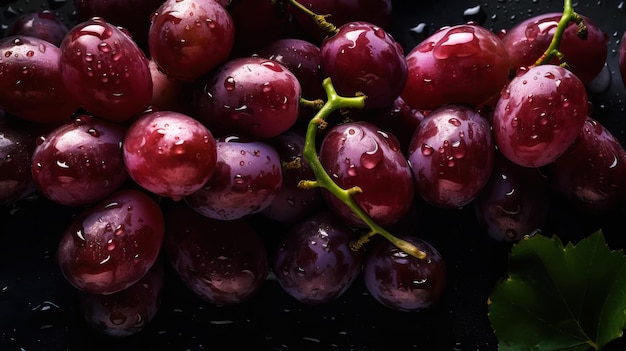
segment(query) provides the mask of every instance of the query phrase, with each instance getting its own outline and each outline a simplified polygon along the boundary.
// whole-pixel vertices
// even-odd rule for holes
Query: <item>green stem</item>
[[[581,16],[575,12],[572,6],[571,0],[564,0],[564,6],[563,13],[550,44],[543,54],[535,63],[536,66],[548,63],[553,57],[556,57],[565,65],[563,54],[559,50],[560,44],[562,37],[570,22],[575,22],[578,27],[578,32],[579,36],[586,38],[587,29]]]
[[[369,227],[370,231],[354,243],[352,248],[356,250],[360,248],[372,235],[380,234],[401,250],[419,259],[426,259],[426,253],[420,250],[412,244],[404,240],[397,238],[379,225],[362,209],[354,199],[353,195],[360,193],[361,189],[358,187],[353,187],[348,189],[344,189],[339,186],[333,181],[320,162],[317,154],[316,143],[317,132],[320,128],[326,126],[326,118],[335,110],[346,108],[363,108],[365,103],[366,96],[344,97],[338,95],[333,86],[330,78],[325,78],[322,84],[327,95],[327,100],[321,108],[308,124],[303,151],[303,155],[315,175],[316,180],[310,181],[301,181],[299,186],[305,188],[311,188],[318,187],[326,189],[350,208],[352,212],[356,215]]]
[[[291,4],[299,10],[307,15],[315,21],[319,28],[320,28],[324,31],[330,35],[336,34],[338,30],[336,26],[330,22],[327,21],[326,18],[329,15],[321,15],[317,14],[296,1],[297,0],[288,0]]]

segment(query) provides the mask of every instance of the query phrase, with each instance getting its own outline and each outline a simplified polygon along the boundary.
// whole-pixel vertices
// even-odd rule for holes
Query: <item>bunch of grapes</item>
[[[418,235],[419,211],[426,207],[449,210],[471,207],[486,236],[498,242],[515,243],[527,236],[540,234],[545,225],[553,191],[587,215],[597,215],[614,210],[626,200],[626,152],[617,138],[594,117],[588,93],[606,67],[608,35],[590,19],[574,12],[568,0],[562,12],[536,15],[499,34],[473,22],[440,28],[406,52],[390,33],[391,1],[320,1],[121,0],[117,1],[76,1],[76,21],[68,27],[50,11],[28,14],[8,27],[0,47],[0,203],[7,208],[33,194],[76,212],[60,239],[55,257],[66,280],[79,291],[86,320],[106,335],[127,336],[142,330],[158,312],[164,281],[164,265],[172,269],[185,286],[202,299],[217,305],[241,304],[254,297],[269,279],[276,280],[285,293],[304,304],[323,304],[337,299],[361,278],[370,296],[391,310],[421,311],[436,303],[446,288],[446,261],[437,247]],[[626,75],[626,60],[619,63]]]

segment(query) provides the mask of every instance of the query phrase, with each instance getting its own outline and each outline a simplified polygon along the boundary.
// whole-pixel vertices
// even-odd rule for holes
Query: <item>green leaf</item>
[[[626,258],[622,251],[613,251],[608,248],[602,232],[598,231],[574,245],[569,242],[565,247],[557,236],[550,238],[540,235],[525,239],[513,245],[509,258],[509,277],[497,283],[490,297],[489,318],[502,351],[557,350],[575,351],[580,350],[599,350],[611,340],[621,337],[626,326]]]

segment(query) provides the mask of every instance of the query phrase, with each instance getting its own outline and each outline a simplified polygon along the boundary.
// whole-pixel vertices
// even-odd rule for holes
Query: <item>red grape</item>
[[[123,158],[130,177],[143,188],[155,194],[173,199],[178,200],[198,190],[209,180],[216,168],[217,155],[216,142],[211,132],[198,121],[184,114],[170,111],[157,111],[145,114],[131,124],[125,136],[123,146]]]
[[[444,28],[431,35],[419,44],[407,54],[408,78],[401,96],[409,105],[420,110],[432,110],[444,104],[461,104],[480,105],[499,93],[508,82],[510,65],[507,52],[501,40],[497,35],[485,28],[477,25],[465,24]]]
[[[566,151],[579,134],[588,112],[588,99],[586,90],[581,80],[568,70],[559,66],[547,64],[532,67],[522,72],[512,80],[500,97],[493,112],[493,131],[496,144],[504,156],[517,164],[528,167],[540,167],[549,164]]]
[[[425,201],[435,206],[445,208],[457,208],[468,204],[477,196],[487,182],[492,172],[493,164],[494,145],[488,120],[472,108],[461,105],[447,105],[432,111],[427,116],[419,125],[409,145],[408,158],[412,170],[417,192]]]
[[[152,92],[152,82],[147,59],[143,52],[126,32],[101,18],[96,17],[72,27],[61,44],[61,73],[63,77],[63,82],[73,98],[77,100],[84,109],[96,116],[116,122],[124,122],[144,111],[150,105]]]
[[[274,271],[278,282],[283,290],[299,301],[310,304],[326,303],[339,297],[350,287],[360,274],[364,250],[353,251],[349,246],[355,235],[354,231],[332,212],[323,211],[311,215],[296,223],[284,233],[279,243],[274,263]]]
[[[17,124],[15,120],[11,120],[0,118],[0,205],[7,205],[15,202],[22,198],[28,191],[32,191],[31,160],[32,153],[35,147],[35,138],[31,133],[29,126],[22,126]]]
[[[60,20],[52,11],[46,9],[38,12],[34,12],[23,14],[13,21],[5,31],[4,36],[27,36],[34,37],[45,40],[58,47],[59,47],[62,41],[69,30],[65,23]]]
[[[320,162],[336,184],[345,189],[357,186],[363,191],[352,196],[361,208],[380,225],[390,225],[400,220],[408,211],[413,201],[415,191],[411,170],[395,136],[379,129],[378,127],[370,123],[361,121],[339,124],[328,131],[324,136],[319,153]],[[326,190],[322,190],[322,194],[329,207],[350,225],[362,227],[366,225],[342,201]]]
[[[234,26],[232,18],[225,8],[219,3],[214,0],[165,0],[152,16],[148,35],[150,55],[167,75],[183,81],[190,82],[207,73],[227,60],[231,52],[234,42]]]
[[[46,197],[54,202],[68,206],[77,206],[90,205],[102,200],[110,195],[124,184],[128,177],[121,153],[121,145],[127,128],[108,121],[84,115],[80,115],[70,122],[60,126],[38,140],[37,145],[32,156],[32,175],[38,190]]]
[[[59,242],[57,257],[62,273],[69,282],[78,289],[93,294],[110,294],[126,289],[141,279],[153,265],[159,255],[164,233],[163,213],[157,203],[144,193],[135,190],[123,189],[116,192],[101,202],[85,209],[71,221]]]
[[[217,139],[217,165],[214,174],[203,187],[185,198],[188,205],[201,214],[214,219],[229,220],[241,218],[261,211],[271,204],[278,194],[282,185],[282,172],[280,158],[275,148],[265,142],[259,141],[245,142],[236,137]]]

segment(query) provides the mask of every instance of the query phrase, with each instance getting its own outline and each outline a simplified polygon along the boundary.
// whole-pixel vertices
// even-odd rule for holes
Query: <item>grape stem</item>
[[[401,250],[418,259],[425,259],[427,255],[412,244],[393,235],[376,223],[358,204],[352,196],[363,191],[357,186],[346,189],[342,188],[333,181],[322,165],[318,157],[316,145],[316,140],[318,131],[325,128],[327,124],[326,119],[333,111],[348,108],[364,108],[366,96],[343,97],[338,95],[333,86],[330,78],[325,78],[322,84],[327,96],[327,100],[321,108],[308,123],[303,151],[303,156],[308,163],[315,176],[316,180],[301,180],[297,186],[304,188],[325,188],[350,208],[352,212],[356,215],[369,227],[369,231],[351,244],[351,249],[358,250],[374,235],[380,234]]]
[[[338,28],[330,22],[325,19],[331,15],[321,15],[316,13],[299,3],[295,0],[288,0],[290,4],[291,4],[295,7],[300,11],[304,13],[308,16],[314,21],[315,21],[319,28],[320,28],[325,32],[332,36],[338,32]]]
[[[570,22],[575,22],[578,29],[578,36],[584,39],[587,37],[587,29],[583,19],[579,14],[575,12],[572,6],[571,0],[564,0],[564,7],[562,15],[549,46],[538,60],[533,64],[536,66],[548,63],[554,56],[558,59],[562,66],[567,67],[567,64],[564,60],[564,56],[559,49],[562,37]]]

